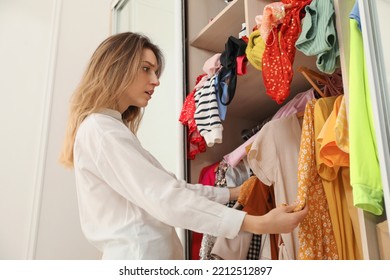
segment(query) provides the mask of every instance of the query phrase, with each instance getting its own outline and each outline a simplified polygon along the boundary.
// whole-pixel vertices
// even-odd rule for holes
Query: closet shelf
[[[191,41],[191,46],[206,50],[217,53],[224,50],[227,39],[231,36],[237,37],[241,29],[241,24],[245,22],[245,5],[243,4],[243,0],[234,0],[227,6],[212,20],[203,28],[195,39]]]
[[[294,97],[298,93],[308,90],[311,86],[301,73],[298,72],[298,67],[304,65],[312,69],[316,69],[315,61],[315,57],[309,57],[298,51],[297,51],[293,67],[294,75],[291,84],[291,91],[289,96],[283,104],[279,105],[266,94],[266,90],[263,83],[262,72],[255,68],[248,62],[246,75],[238,76],[236,91],[235,95],[232,101],[228,106],[227,110],[227,114],[237,117],[248,119],[262,120],[271,116],[282,106]]]

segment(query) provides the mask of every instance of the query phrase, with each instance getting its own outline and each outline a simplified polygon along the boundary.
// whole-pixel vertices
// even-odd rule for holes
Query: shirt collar
[[[99,109],[99,113],[110,116],[120,121],[122,121],[122,116],[120,112],[112,109],[104,108],[100,110]]]

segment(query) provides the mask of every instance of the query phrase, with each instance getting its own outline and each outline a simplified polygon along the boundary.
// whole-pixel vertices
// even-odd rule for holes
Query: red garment
[[[310,4],[312,0],[281,0],[285,4],[292,4],[291,8],[287,9],[286,14],[281,25],[275,27],[269,35],[267,39],[266,45],[262,60],[262,69],[263,81],[268,95],[279,104],[283,103],[290,93],[290,86],[293,76],[292,66],[294,61],[296,49],[295,44],[301,32],[301,19],[305,16],[301,13],[306,5]]]
[[[247,59],[246,55],[244,55],[236,57],[236,62],[237,66],[236,73],[241,76],[246,74],[247,73],[247,69],[246,65],[248,60]]]
[[[188,145],[187,157],[192,160],[195,159],[196,154],[206,151],[207,146],[204,138],[200,134],[196,125],[194,118],[194,114],[196,109],[195,104],[194,95],[196,91],[195,89],[189,93],[186,98],[184,102],[182,110],[180,115],[179,120],[183,125],[187,125],[188,127],[187,137]],[[200,81],[202,77],[207,74],[199,75],[196,81],[196,85]]]
[[[202,169],[199,176],[198,183],[205,185],[215,186],[216,175],[216,171],[220,163],[218,162],[217,162]],[[199,260],[201,256],[199,256],[203,234],[201,233],[196,232],[192,231],[191,234],[192,234],[191,251],[191,260]]]

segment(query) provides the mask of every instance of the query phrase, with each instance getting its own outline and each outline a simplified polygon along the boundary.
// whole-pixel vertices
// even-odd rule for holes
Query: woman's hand
[[[257,234],[264,234],[266,233],[271,234],[288,233],[293,231],[306,216],[308,212],[308,206],[306,205],[301,211],[293,212],[294,208],[296,208],[295,204],[291,205],[282,205],[275,208],[270,211],[265,215],[261,216],[246,215],[240,230],[250,232]]]

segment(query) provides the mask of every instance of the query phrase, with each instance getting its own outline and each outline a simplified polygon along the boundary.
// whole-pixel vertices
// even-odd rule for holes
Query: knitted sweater
[[[216,76],[215,75],[206,80],[203,87],[196,91],[194,96],[196,108],[194,116],[195,121],[197,126],[200,133],[204,138],[207,144],[207,146],[212,147],[216,143],[222,143],[222,134],[223,128],[219,113],[215,85],[215,80]]]

